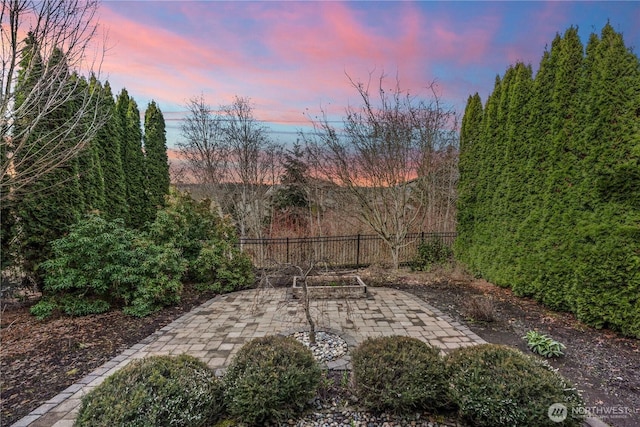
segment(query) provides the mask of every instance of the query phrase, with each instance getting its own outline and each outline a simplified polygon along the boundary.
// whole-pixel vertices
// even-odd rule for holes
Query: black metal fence
[[[378,235],[359,235],[294,238],[241,239],[239,243],[243,252],[250,256],[256,268],[269,268],[279,264],[285,264],[304,265],[310,262],[327,264],[334,267],[360,267],[375,264],[392,264],[392,256],[388,246]],[[417,249],[421,242],[437,239],[451,247],[456,236],[456,232],[422,232],[408,234],[399,253],[399,264],[407,264],[415,257]]]

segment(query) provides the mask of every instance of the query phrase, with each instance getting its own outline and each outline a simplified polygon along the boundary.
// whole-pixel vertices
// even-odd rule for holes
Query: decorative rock
[[[321,363],[326,363],[341,357],[347,353],[348,347],[346,342],[342,338],[335,334],[322,331],[316,331],[316,343],[312,344],[310,343],[308,330],[303,332],[298,332],[293,334],[294,338],[299,341],[311,350],[316,360]]]

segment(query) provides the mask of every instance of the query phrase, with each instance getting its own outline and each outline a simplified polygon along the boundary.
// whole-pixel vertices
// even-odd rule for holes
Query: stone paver
[[[53,427],[71,426],[77,414],[82,397],[106,378],[133,360],[153,355],[190,354],[204,361],[219,373],[228,365],[235,354],[244,343],[253,338],[273,334],[286,334],[305,329],[304,313],[299,301],[291,297],[291,291],[287,289],[269,289],[244,291],[219,296],[203,304],[141,341],[39,407],[12,426]],[[369,337],[396,335],[412,336],[429,343],[445,352],[455,348],[483,343],[482,339],[465,327],[414,296],[399,290],[384,288],[368,288],[369,298],[353,300],[321,300],[311,301],[311,311],[319,330],[331,331],[343,337],[351,348]],[[350,367],[350,357],[346,357],[326,364],[328,369],[345,369]]]

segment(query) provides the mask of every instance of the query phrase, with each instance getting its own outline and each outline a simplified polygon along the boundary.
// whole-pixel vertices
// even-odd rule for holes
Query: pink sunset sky
[[[299,2],[137,1],[106,1],[101,4],[99,16],[101,31],[107,35],[107,52],[102,65],[101,80],[109,80],[115,93],[125,86],[143,111],[152,98],[159,104],[167,121],[168,144],[171,148],[180,137],[179,128],[188,98],[202,94],[213,107],[229,103],[235,95],[252,98],[257,119],[264,121],[273,140],[294,141],[298,130],[309,128],[305,113],[314,116],[323,108],[339,119],[346,105],[359,102],[346,74],[356,80],[366,81],[371,71],[375,79],[384,71],[392,81],[398,76],[401,87],[419,96],[430,97],[427,86],[435,80],[440,97],[462,114],[468,95],[478,91],[484,100],[493,87],[495,76],[517,61],[529,63],[536,69],[542,54],[557,32],[563,33],[570,25],[578,27],[584,43],[591,32],[599,33],[608,20],[623,36],[628,47],[640,49],[640,2],[381,2],[363,1],[345,2],[323,1]]]

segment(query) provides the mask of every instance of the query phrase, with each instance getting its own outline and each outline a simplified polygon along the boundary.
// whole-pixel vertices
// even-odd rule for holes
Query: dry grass
[[[472,321],[481,322],[491,322],[495,321],[496,317],[495,309],[492,298],[482,295],[475,295],[463,301],[462,308],[466,317]]]

